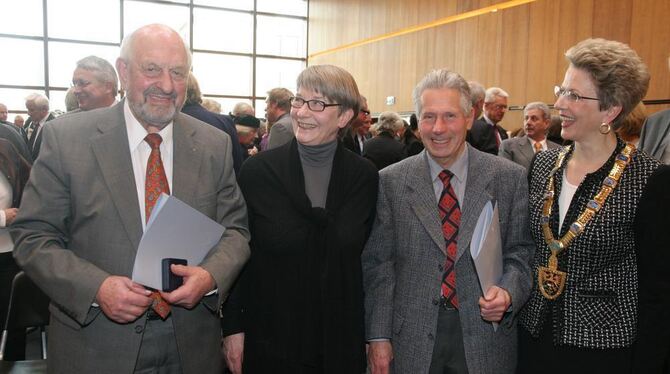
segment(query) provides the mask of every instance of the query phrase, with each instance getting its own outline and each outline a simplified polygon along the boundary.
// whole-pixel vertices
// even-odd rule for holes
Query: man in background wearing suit
[[[32,154],[32,159],[36,160],[39,154],[42,140],[42,128],[46,122],[54,119],[56,117],[49,110],[49,99],[39,93],[33,93],[26,97],[25,104],[29,117],[25,122],[24,127],[27,137],[28,146]]]
[[[77,61],[76,68],[73,73],[72,82],[73,91],[78,103],[78,109],[72,112],[82,111],[86,111],[99,108],[109,107],[115,103],[118,90],[118,78],[113,66],[106,60],[97,56],[91,55]]]
[[[123,86],[127,93],[125,100],[112,107],[59,118],[44,127],[43,157],[34,165],[17,219],[11,230],[16,245],[14,254],[18,263],[30,277],[51,299],[48,366],[53,373],[221,373],[220,328],[217,309],[226,297],[230,287],[249,255],[246,207],[234,177],[230,138],[224,133],[179,111],[184,101],[191,59],[187,47],[175,31],[163,25],[147,25],[132,33],[124,40],[116,66]],[[171,271],[184,279],[183,285],[171,292],[151,292],[130,279],[138,246],[157,195],[160,191],[171,194],[227,228],[225,233],[200,264],[172,265]]]
[[[290,115],[290,99],[294,94],[286,88],[275,88],[267,92],[268,96],[266,100],[266,107],[265,111],[270,131],[268,137],[268,142],[267,149],[272,149],[278,147],[291,141],[294,137],[292,122]]]
[[[508,106],[507,100],[509,95],[503,89],[496,87],[491,87],[486,90],[483,108],[483,114],[482,118],[476,119],[468,132],[466,140],[471,145],[478,150],[495,155],[497,156],[500,144],[503,140],[508,138],[506,131],[498,123],[502,121]]]
[[[368,106],[367,99],[361,95],[360,98],[360,109],[357,116],[350,123],[345,129],[341,138],[344,147],[359,155],[363,155],[363,146],[365,141],[370,138],[369,130],[372,124],[372,120]]]
[[[524,136],[507,139],[502,141],[498,155],[514,162],[528,169],[535,154],[542,151],[559,147],[556,143],[547,140],[546,135],[548,129],[551,123],[551,115],[549,107],[544,102],[531,102],[524,107]]]
[[[413,96],[421,134],[426,151],[381,170],[376,220],[362,256],[365,292],[366,332],[369,343],[368,359],[373,373],[469,373],[474,374],[513,373],[516,365],[516,316],[528,297],[532,282],[529,264],[533,248],[528,225],[527,183],[524,169],[519,165],[478,151],[465,142],[467,128],[473,117],[468,83],[459,74],[446,70],[437,70],[428,74],[415,88]],[[503,266],[503,276],[497,284],[482,292],[470,253],[470,242],[480,213],[489,200],[499,208]],[[501,323],[496,331],[490,322]]]

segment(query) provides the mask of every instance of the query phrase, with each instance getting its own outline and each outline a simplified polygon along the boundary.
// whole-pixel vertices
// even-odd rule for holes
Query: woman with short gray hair
[[[403,144],[396,140],[397,133],[404,128],[404,123],[401,117],[395,112],[384,112],[379,115],[378,122],[372,127],[377,136],[364,142],[363,157],[367,158],[372,161],[379,170],[394,163],[398,162],[405,158],[406,154]]]

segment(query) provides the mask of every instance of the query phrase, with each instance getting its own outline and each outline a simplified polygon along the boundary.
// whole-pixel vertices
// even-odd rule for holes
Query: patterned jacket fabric
[[[660,164],[643,152],[635,151],[618,184],[601,209],[563,252],[558,257],[558,269],[567,273],[565,288],[561,296],[552,301],[544,298],[538,289],[537,275],[539,266],[547,266],[550,252],[543,235],[540,221],[544,196],[551,170],[555,167],[560,148],[539,153],[531,166],[529,177],[529,201],[531,230],[536,246],[536,252],[532,264],[534,285],[531,296],[521,315],[520,325],[538,338],[549,317],[554,344],[599,349],[628,347],[633,343],[636,333],[638,290],[638,279],[633,228],[637,207],[648,178]],[[560,238],[601,188],[602,183],[611,169],[617,155],[626,144],[618,138],[617,147],[606,163],[597,171],[587,175],[577,189],[571,202],[559,234],[559,213],[558,202],[566,164],[572,155],[572,149],[566,156],[562,166],[555,172],[554,183],[555,197],[549,222],[554,238]]]

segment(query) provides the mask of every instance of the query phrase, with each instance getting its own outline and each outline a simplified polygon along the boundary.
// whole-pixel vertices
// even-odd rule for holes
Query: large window
[[[265,94],[273,87],[285,87],[295,92],[295,79],[306,64],[307,0],[45,0],[23,0],[12,2],[12,7],[5,7],[0,28],[0,50],[4,52],[3,67],[0,71],[0,102],[9,106],[11,122],[16,114],[25,113],[24,98],[31,92],[43,93],[49,97],[52,111],[65,111],[64,96],[70,84],[76,61],[88,55],[98,55],[114,65],[122,38],[141,26],[152,23],[165,23],[180,33],[193,52],[193,71],[199,82],[204,96],[219,101],[224,112],[230,111],[235,103],[245,101],[256,106],[256,116],[263,116]]]

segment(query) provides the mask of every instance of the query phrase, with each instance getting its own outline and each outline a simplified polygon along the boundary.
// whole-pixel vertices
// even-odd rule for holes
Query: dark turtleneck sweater
[[[334,155],[337,148],[337,140],[327,143],[312,146],[304,145],[298,142],[298,151],[304,175],[305,191],[313,207],[325,208],[329,182],[331,174]]]

